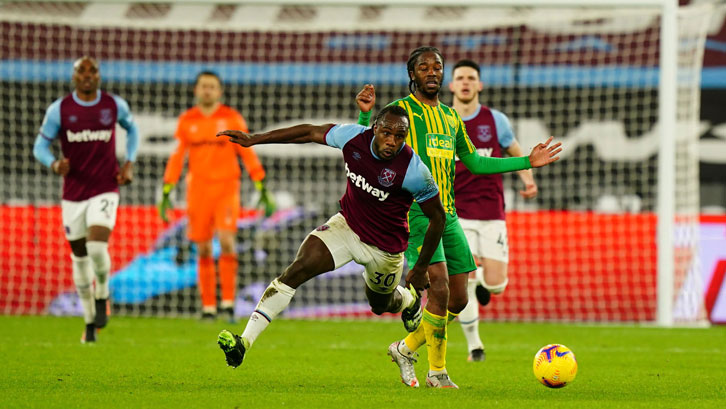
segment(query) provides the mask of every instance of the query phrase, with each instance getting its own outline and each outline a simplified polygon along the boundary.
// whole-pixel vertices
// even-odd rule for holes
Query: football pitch
[[[590,407],[695,408],[726,407],[726,326],[707,329],[663,329],[632,326],[496,323],[482,323],[480,328],[487,350],[486,363],[466,362],[466,345],[458,322],[450,326],[448,371],[460,390],[409,389],[400,382],[397,368],[386,355],[387,345],[404,335],[401,322],[386,320],[348,321],[308,321],[276,320],[260,337],[239,369],[228,368],[216,343],[216,334],[225,327],[239,334],[245,324],[203,323],[195,320],[112,317],[109,327],[100,333],[97,345],[79,344],[83,321],[78,318],[23,316],[0,316],[0,354],[4,363],[0,372],[0,408],[139,408],[143,407],[206,408],[481,408],[489,407],[534,408]],[[575,382],[562,389],[549,389],[538,383],[532,373],[532,360],[536,351],[547,343],[563,343],[574,351],[580,367]],[[419,379],[424,384],[427,362],[424,348],[416,368]]]

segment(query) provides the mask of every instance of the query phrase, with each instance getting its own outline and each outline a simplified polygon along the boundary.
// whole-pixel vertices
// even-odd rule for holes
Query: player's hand
[[[52,171],[57,174],[62,176],[66,176],[69,173],[70,169],[70,164],[69,159],[65,158],[64,159],[60,159],[53,162],[51,166]]]
[[[163,188],[163,192],[162,199],[158,206],[159,216],[165,224],[169,222],[167,211],[173,207],[169,196],[172,189],[174,185],[169,183],[165,183]]]
[[[533,198],[537,196],[538,190],[537,185],[534,183],[527,183],[524,190],[520,190],[519,192],[521,196],[525,199],[529,199]]]
[[[118,185],[126,185],[131,183],[133,179],[133,165],[131,161],[127,161],[121,168],[117,175],[117,179]]]
[[[420,294],[425,290],[430,287],[429,276],[426,267],[419,267],[415,265],[414,267],[410,269],[406,277],[406,283],[405,287],[413,286],[414,289]]]
[[[254,183],[260,193],[260,198],[258,202],[257,207],[262,207],[265,213],[265,217],[269,217],[275,212],[276,208],[276,204],[273,197],[266,188],[263,181],[258,181]]]
[[[249,147],[255,144],[253,140],[252,141],[251,135],[237,130],[226,130],[220,132],[216,134],[217,137],[222,136],[228,136],[230,142],[235,143],[244,147]]]
[[[559,158],[558,154],[562,151],[561,142],[559,142],[551,146],[549,146],[553,139],[552,135],[543,143],[541,143],[534,147],[529,156],[530,163],[533,168],[545,166],[558,160]]]
[[[356,96],[356,102],[361,112],[369,112],[373,109],[375,102],[375,90],[373,84],[366,84],[360,92]]]

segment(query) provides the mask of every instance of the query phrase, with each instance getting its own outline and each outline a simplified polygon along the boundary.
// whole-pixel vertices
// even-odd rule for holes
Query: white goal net
[[[509,287],[481,312],[485,320],[652,321],[656,319],[659,128],[660,9],[656,7],[592,8],[436,6],[386,6],[382,5],[314,6],[308,5],[169,2],[4,2],[0,3],[0,155],[0,313],[79,313],[71,276],[71,264],[60,218],[60,179],[33,159],[32,147],[47,106],[71,90],[72,61],[85,54],[99,59],[103,88],[127,99],[142,133],[134,183],[122,189],[118,221],[110,242],[112,262],[111,296],[115,313],[134,315],[195,315],[199,310],[196,248],[187,240],[183,182],[173,198],[177,208],[169,226],[162,223],[156,211],[165,163],[172,149],[177,116],[193,105],[192,82],[200,70],[217,71],[224,83],[224,102],[240,111],[253,132],[298,123],[356,122],[355,92],[366,82],[377,85],[377,109],[407,94],[406,60],[410,51],[423,44],[439,47],[446,59],[446,83],[457,60],[472,59],[482,66],[482,103],[506,113],[525,152],[551,134],[566,146],[560,163],[535,171],[540,196],[528,202],[516,195],[521,183],[513,174],[505,177],[510,247]],[[247,315],[270,280],[291,262],[304,235],[335,213],[346,182],[342,159],[338,151],[322,146],[264,147],[257,149],[280,208],[269,220],[250,210],[238,222],[238,315]],[[699,83],[708,8],[700,6],[681,8],[678,21],[676,151],[675,168],[674,318],[687,321],[701,320],[702,300],[697,261]],[[287,311],[287,317],[368,316],[359,266],[349,265],[303,285]],[[251,209],[256,202],[255,190],[244,172],[242,178],[242,206]],[[451,93],[443,86],[442,101],[451,104]]]

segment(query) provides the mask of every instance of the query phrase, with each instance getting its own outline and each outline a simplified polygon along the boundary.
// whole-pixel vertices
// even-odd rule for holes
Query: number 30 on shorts
[[[380,286],[382,282],[385,287],[390,287],[394,285],[397,274],[395,273],[385,274],[378,272],[374,272],[375,277],[371,277],[371,281],[375,284]]]

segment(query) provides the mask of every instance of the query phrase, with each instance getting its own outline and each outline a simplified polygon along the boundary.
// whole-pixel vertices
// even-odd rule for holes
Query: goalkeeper
[[[447,325],[464,309],[468,302],[467,287],[469,273],[477,269],[464,233],[457,217],[454,202],[455,154],[473,174],[493,174],[544,166],[557,160],[561,143],[549,146],[552,138],[534,148],[529,157],[504,158],[490,158],[479,155],[467,134],[465,126],[456,111],[439,102],[438,94],[443,81],[444,58],[436,47],[420,47],[411,52],[407,65],[411,95],[390,103],[404,108],[408,113],[411,124],[406,142],[421,158],[423,162],[430,170],[439,189],[447,219],[441,242],[431,259],[429,268],[430,286],[428,290],[428,301],[423,313],[423,322],[416,328],[407,328],[411,333],[403,340],[390,344],[388,353],[399,367],[402,381],[409,386],[418,385],[413,366],[416,350],[425,344],[428,348],[429,370],[426,381],[427,386],[438,388],[458,388],[449,378],[446,368]],[[415,264],[418,258],[425,226],[429,223],[418,204],[414,202],[409,213],[410,235],[405,255],[409,266]],[[366,85],[356,98],[361,111],[359,123],[367,125],[375,100],[373,85]]]
[[[212,237],[217,233],[221,247],[221,254],[219,258],[219,271],[221,294],[220,312],[230,321],[234,321],[234,305],[238,262],[235,243],[236,227],[240,206],[240,167],[238,161],[240,157],[250,177],[261,194],[260,200],[264,207],[266,216],[271,215],[275,208],[274,203],[264,186],[265,171],[253,149],[227,143],[217,138],[216,133],[226,129],[247,129],[246,122],[236,110],[219,102],[223,92],[220,78],[214,72],[201,72],[196,79],[194,90],[196,105],[180,115],[175,136],[178,144],[168,161],[164,175],[163,199],[159,205],[160,217],[168,222],[167,210],[172,207],[168,196],[179,179],[184,165],[185,156],[189,151],[189,171],[187,176],[188,238],[197,244],[199,256],[198,269],[198,285],[202,302],[202,320],[215,320],[217,313],[216,274],[212,251]]]

